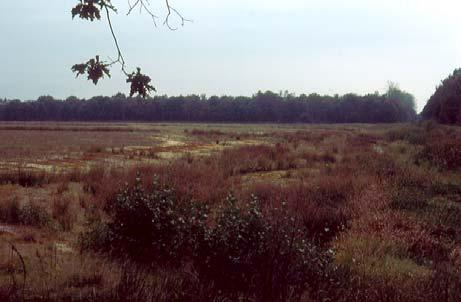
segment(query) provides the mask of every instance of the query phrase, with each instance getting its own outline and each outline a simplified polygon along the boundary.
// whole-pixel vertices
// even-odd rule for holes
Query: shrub
[[[205,245],[199,252],[194,262],[202,279],[212,283],[220,290],[227,293],[231,298],[236,298],[242,293],[259,301],[285,301],[289,298],[294,300],[299,299],[308,284],[312,289],[317,286],[316,282],[322,279],[327,263],[327,257],[317,247],[305,240],[303,229],[300,221],[289,214],[284,204],[271,213],[271,219],[267,219],[260,208],[258,199],[254,198],[248,203],[238,207],[236,199],[231,196],[227,200],[218,215],[215,227],[210,229],[205,241]]]
[[[433,141],[425,146],[423,150],[417,155],[417,160],[427,160],[444,170],[456,170],[461,168],[461,141],[458,139],[439,139]]]
[[[317,287],[328,265],[328,256],[313,244],[306,240],[302,222],[291,215],[285,204],[264,214],[257,199],[253,198],[247,203],[239,204],[235,198],[229,196],[214,215],[214,219],[208,218],[208,208],[197,202],[179,202],[172,190],[155,182],[152,191],[146,193],[141,184],[139,175],[133,187],[126,187],[108,207],[108,212],[111,219],[108,223],[97,223],[86,233],[82,237],[82,247],[107,252],[114,257],[120,259],[127,257],[139,264],[144,264],[146,268],[163,267],[173,268],[188,263],[197,271],[200,283],[212,286],[218,292],[232,300],[242,296],[251,297],[259,301],[285,301],[289,299],[299,299],[308,285],[312,289]]]
[[[350,214],[347,208],[347,203],[355,194],[357,190],[357,182],[353,183],[350,177],[344,177],[336,173],[332,173],[319,178],[312,179],[308,184],[294,183],[290,185],[279,186],[274,184],[260,183],[253,186],[247,190],[254,193],[262,202],[265,207],[278,207],[279,201],[285,201],[292,214],[300,219],[302,223],[304,234],[309,239],[321,244],[325,244],[330,240],[334,238],[338,233],[346,228],[350,218]]]
[[[29,203],[22,208],[19,215],[19,222],[24,225],[27,225],[40,227],[48,225],[51,221],[51,217],[50,216],[42,207]]]
[[[0,222],[15,224],[27,225],[40,227],[48,225],[51,221],[51,217],[43,208],[38,206],[31,203],[21,207],[17,199],[15,198],[8,202],[4,205],[0,206]]]
[[[118,195],[114,201],[107,205],[111,221],[106,227],[99,225],[89,232],[88,236],[97,240],[103,240],[103,242],[93,242],[86,240],[86,245],[101,248],[110,252],[114,256],[118,258],[126,256],[141,263],[154,263],[166,265],[178,265],[188,256],[196,243],[204,233],[204,223],[207,216],[206,207],[193,203],[186,204],[177,202],[169,188],[160,186],[154,180],[154,187],[151,193],[146,193],[142,186],[140,177],[138,178],[134,187],[127,187]]]

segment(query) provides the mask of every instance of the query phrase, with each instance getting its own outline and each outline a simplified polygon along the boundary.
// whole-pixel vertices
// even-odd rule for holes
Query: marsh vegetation
[[[1,123],[0,130],[2,156],[0,166],[0,301],[187,301],[459,301],[461,297],[461,173],[461,132],[459,128],[425,122],[417,124],[369,125],[354,124],[324,125],[263,125],[41,123]]]

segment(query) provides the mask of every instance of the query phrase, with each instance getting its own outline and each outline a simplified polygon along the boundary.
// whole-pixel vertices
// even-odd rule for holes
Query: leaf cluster
[[[137,71],[138,72],[133,72],[132,74],[128,75],[126,82],[131,84],[130,85],[130,97],[137,93],[138,95],[143,97],[144,99],[148,96],[151,91],[156,91],[154,87],[150,85],[151,79],[150,77],[146,75],[141,73],[141,70],[138,66]]]
[[[72,18],[75,18],[75,16],[79,16],[82,19],[93,21],[96,19],[99,20],[101,19],[101,9],[106,8],[116,11],[115,7],[112,5],[110,0],[80,0],[78,4],[71,10]]]
[[[96,85],[100,79],[104,77],[104,75],[110,77],[109,65],[100,60],[98,55],[96,57],[89,60],[85,63],[80,64],[76,64],[71,67],[72,71],[75,72],[77,77],[80,75],[87,74],[87,78],[93,82]]]

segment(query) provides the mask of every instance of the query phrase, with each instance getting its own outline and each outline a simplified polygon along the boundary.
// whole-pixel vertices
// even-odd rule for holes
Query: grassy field
[[[16,123],[0,123],[0,301],[195,301],[461,301],[461,129],[429,123],[381,125],[298,125],[82,123]]]

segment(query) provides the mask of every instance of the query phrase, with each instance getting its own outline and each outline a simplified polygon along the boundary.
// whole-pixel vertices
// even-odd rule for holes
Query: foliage
[[[441,138],[436,140],[429,142],[424,148],[418,155],[417,160],[428,160],[440,168],[444,170],[456,170],[461,168],[461,141],[453,139],[445,139]]]
[[[137,262],[149,265],[153,264],[170,267],[191,263],[203,284],[212,284],[214,289],[224,295],[234,299],[241,295],[253,296],[259,301],[270,299],[274,301],[285,301],[289,299],[298,299],[308,286],[313,288],[324,278],[329,266],[328,256],[305,238],[302,223],[290,214],[285,204],[264,214],[256,197],[252,198],[250,202],[241,204],[231,195],[217,211],[214,219],[210,221],[207,208],[197,202],[179,203],[170,189],[156,185],[150,193],[144,191],[139,177],[134,187],[125,188],[109,206],[111,221],[106,224],[100,223],[82,236],[83,247],[108,252],[116,258],[126,257]]]
[[[264,215],[258,200],[255,196],[247,203],[239,206],[237,200],[230,195],[216,217],[216,226],[210,230],[209,234],[206,238],[205,249],[199,253],[195,263],[202,278],[211,282],[221,290],[226,291],[231,295],[237,293],[244,293],[256,296],[259,301],[285,301],[289,298],[298,300],[308,284],[312,288],[316,287],[316,282],[322,279],[326,273],[328,264],[326,254],[321,253],[320,249],[307,240],[300,221],[290,214],[285,203],[269,212],[270,219]]]
[[[422,116],[427,119],[434,119],[441,123],[450,124],[461,124],[461,69],[455,69],[453,73],[443,80],[440,86],[438,86],[435,92],[428,101],[422,112]]]
[[[149,76],[140,73],[140,68],[137,68],[137,72],[135,72],[128,74],[125,69],[125,61],[112,25],[110,14],[110,11],[117,13],[116,7],[112,5],[111,0],[79,0],[79,3],[71,10],[72,18],[78,17],[88,21],[101,20],[101,10],[105,10],[109,26],[117,51],[117,59],[109,64],[99,61],[99,56],[84,63],[73,65],[71,69],[78,76],[86,73],[88,80],[90,80],[96,85],[100,79],[104,77],[104,75],[110,77],[109,67],[114,64],[119,63],[123,72],[127,77],[126,83],[130,83],[130,97],[137,93],[141,97],[146,98],[151,91],[155,91],[155,88],[150,84],[151,80]],[[128,14],[130,14],[131,10],[138,6],[142,9],[144,8],[147,11],[155,18],[143,1],[136,1],[133,6],[129,3],[130,9]],[[167,0],[166,2],[169,12],[171,8]],[[165,22],[168,26],[168,16]],[[180,16],[180,15],[175,9],[174,11]]]
[[[79,3],[73,8],[71,12],[73,18],[78,15],[82,19],[92,21],[96,20],[94,19],[100,20],[101,17],[100,10],[105,7],[114,11],[116,11],[114,6],[112,5],[110,0],[79,0]]]
[[[42,207],[32,204],[28,204],[23,207],[22,208],[19,214],[19,223],[25,225],[35,226],[39,227],[49,225],[51,221],[51,217],[50,216]]]
[[[21,206],[16,198],[15,198],[4,204],[0,205],[0,222],[25,225],[30,226],[41,227],[49,225],[51,221],[51,216],[41,207],[31,203]]]
[[[108,68],[109,64],[104,63],[99,60],[99,56],[96,56],[95,59],[91,59],[85,63],[80,64],[76,64],[71,68],[73,72],[75,72],[78,76],[86,73],[88,80],[90,80],[96,85],[100,79],[104,77],[104,75],[110,77],[109,69]]]
[[[149,94],[151,91],[155,91],[155,89],[151,84],[150,86],[151,79],[150,77],[141,73],[141,69],[137,67],[137,73],[133,72],[132,74],[128,75],[127,83],[130,83],[130,97],[137,93],[140,97],[146,98]]]
[[[89,100],[82,100],[72,97],[65,101],[55,100],[48,98],[46,102],[20,102],[14,99],[0,104],[0,120],[9,121],[21,120],[86,121],[164,121],[205,122],[270,122],[293,123],[386,123],[411,121],[415,111],[404,106],[395,106],[396,101],[388,102],[385,96],[375,95],[358,96],[353,94],[337,98],[329,96],[320,96],[315,94],[285,97],[268,91],[264,93],[260,92],[250,97],[212,96],[207,98],[194,95],[176,97],[158,96],[147,102],[132,102],[122,94],[118,94],[112,97],[95,97]],[[137,94],[143,95],[153,89],[148,78],[140,73],[132,73],[132,95]],[[76,72],[82,74],[88,71],[84,65],[76,66]],[[311,134],[305,132],[306,139],[314,139]],[[294,139],[299,134],[293,133]],[[291,138],[287,133],[287,139]]]
[[[180,204],[173,197],[172,190],[166,187],[162,187],[154,181],[154,187],[151,193],[145,193],[139,176],[134,187],[126,187],[115,199],[107,205],[109,214],[112,218],[106,228],[99,225],[88,235],[98,240],[103,235],[103,242],[93,242],[97,246],[110,251],[114,257],[128,257],[140,262],[168,264],[175,265],[180,264],[190,253],[197,241],[201,241],[199,237],[204,235],[204,225],[207,214],[207,208],[196,203]],[[105,230],[108,234],[101,234],[101,230]]]

